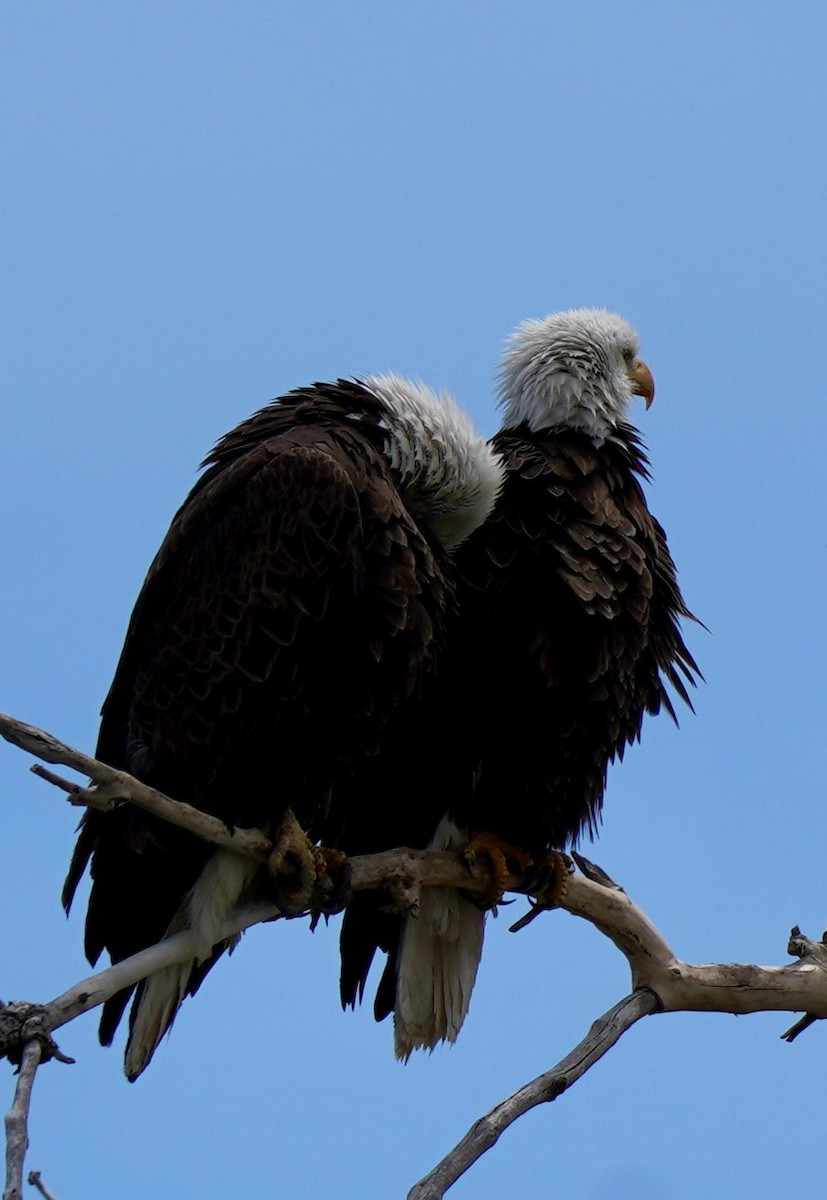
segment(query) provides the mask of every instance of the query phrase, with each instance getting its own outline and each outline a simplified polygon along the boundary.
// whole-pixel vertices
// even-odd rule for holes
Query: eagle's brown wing
[[[151,567],[132,616],[117,671],[104,707],[97,756],[234,825],[271,824],[291,805],[302,824],[312,825],[327,806],[334,780],[350,759],[371,750],[400,694],[413,688],[419,668],[431,652],[440,599],[431,613],[418,573],[421,560],[440,585],[439,568],[400,500],[382,455],[354,434],[306,424],[282,432],[208,472],[179,511]],[[127,805],[111,814],[86,814],[63,892],[68,907],[89,858],[93,881],[86,922],[86,952],[93,963],[104,948],[115,962],[160,939],[211,853],[204,843]],[[102,1016],[101,1037],[109,1042],[129,996],[123,994],[109,1003]]]

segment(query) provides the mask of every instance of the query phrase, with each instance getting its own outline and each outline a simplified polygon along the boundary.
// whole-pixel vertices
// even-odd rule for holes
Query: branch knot
[[[36,1040],[40,1047],[40,1062],[46,1062],[53,1058],[67,1064],[72,1064],[75,1060],[63,1054],[49,1032],[50,1014],[46,1007],[22,1001],[13,1001],[6,1004],[0,1003],[0,1057],[5,1057],[19,1069],[26,1043]]]

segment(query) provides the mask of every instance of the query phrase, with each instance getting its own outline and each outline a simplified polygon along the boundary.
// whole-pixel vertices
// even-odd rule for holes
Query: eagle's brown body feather
[[[462,632],[453,659],[466,682],[474,716],[468,743],[469,778],[463,793],[447,807],[453,819],[466,826],[491,830],[538,858],[546,849],[566,847],[585,830],[593,830],[601,808],[609,763],[640,735],[644,715],[665,708],[674,715],[668,687],[688,702],[685,681],[693,682],[697,668],[682,639],[677,622],[690,615],[682,599],[663,531],[648,509],[639,481],[646,476],[646,461],[634,432],[625,426],[614,440],[596,448],[584,434],[571,430],[534,433],[522,427],[497,434],[492,443],[506,463],[506,483],[493,515],[456,553]]]

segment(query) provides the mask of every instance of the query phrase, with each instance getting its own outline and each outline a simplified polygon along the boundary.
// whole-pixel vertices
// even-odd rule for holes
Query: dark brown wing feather
[[[375,751],[385,723],[401,698],[414,692],[420,672],[434,654],[447,593],[438,559],[400,499],[382,447],[376,399],[359,386],[341,381],[292,394],[253,417],[221,441],[206,472],[179,511],[150,569],[134,610],[114,680],[103,709],[97,756],[234,825],[271,825],[289,805],[308,828],[323,820],[335,778],[348,773],[352,761]],[[86,814],[63,893],[67,908],[89,858],[93,881],[86,923],[86,952],[93,963],[104,948],[115,962],[160,939],[211,851],[197,840],[128,806],[111,814]],[[110,1040],[129,997],[122,993],[104,1011],[100,1037]]]

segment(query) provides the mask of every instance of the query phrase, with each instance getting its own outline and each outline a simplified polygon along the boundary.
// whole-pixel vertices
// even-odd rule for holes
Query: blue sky
[[[824,741],[825,425],[827,11],[817,3],[527,2],[368,3],[56,3],[8,0],[3,9],[3,437],[0,443],[2,708],[89,751],[132,603],[153,553],[214,439],[280,391],[315,380],[392,369],[450,390],[488,434],[497,428],[492,382],[503,339],[520,319],[579,305],[609,306],[635,323],[659,388],[655,405],[639,419],[654,464],[650,504],[666,527],[687,600],[709,628],[686,633],[707,679],[677,730],[660,718],[611,776],[600,843],[586,850],[642,904],[686,959],[783,962],[790,925],[820,936],[827,913]],[[393,1062],[390,1027],[338,1008],[336,922],[311,936],[302,922],[254,930],[186,1007],[145,1077],[130,1087],[121,1076],[120,1049],[99,1049],[92,1015],[65,1029],[60,1044],[78,1065],[46,1067],[36,1080],[30,1161],[60,1197],[178,1195],[402,1196],[488,1106],[561,1057],[627,988],[625,962],[587,925],[558,913],[510,936],[511,909],[491,925],[470,1017],[457,1045],[401,1066]],[[645,1020],[565,1098],[519,1122],[450,1195],[532,1197],[551,1188],[580,1199],[688,1200],[700,1194],[767,1198],[822,1188],[818,1156],[795,1151],[822,1141],[827,1031],[817,1026],[791,1048],[779,1041],[787,1016],[678,1015]],[[78,814],[29,773],[26,755],[0,745],[4,890],[0,921],[0,997],[49,999],[84,974],[81,910],[66,923],[57,900]]]

